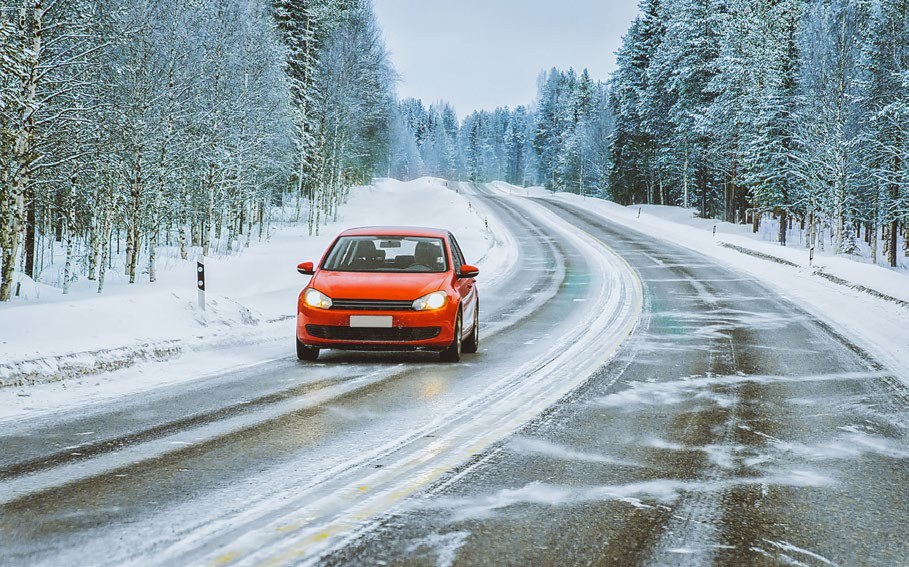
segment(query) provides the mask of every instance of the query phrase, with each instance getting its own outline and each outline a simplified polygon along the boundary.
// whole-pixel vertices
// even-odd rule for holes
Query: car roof
[[[365,227],[350,228],[342,232],[340,236],[406,236],[446,238],[449,233],[448,230],[434,228],[420,227],[394,226],[369,226]]]

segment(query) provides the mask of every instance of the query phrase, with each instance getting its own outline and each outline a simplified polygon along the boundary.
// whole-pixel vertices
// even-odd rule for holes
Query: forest
[[[448,128],[450,110],[441,102],[424,109],[419,101],[401,101],[397,115],[411,138],[395,142],[397,160],[391,170],[401,177],[423,172],[443,176],[453,167],[462,178],[483,181],[498,179],[609,198],[622,204],[666,204],[696,208],[702,217],[751,224],[757,233],[762,219],[774,219],[782,245],[793,222],[806,229],[809,243],[826,233],[832,250],[854,254],[859,238],[867,242],[873,262],[882,257],[890,266],[897,266],[899,236],[909,246],[909,50],[909,2],[902,0],[643,0],[617,54],[617,69],[608,81],[594,84],[585,72],[551,70],[540,75],[536,100],[529,106],[469,114],[457,133]]]
[[[24,278],[59,286],[65,294],[76,277],[95,281],[102,292],[107,271],[116,265],[132,283],[143,275],[155,282],[158,249],[166,246],[178,249],[181,258],[228,252],[264,235],[275,210],[317,231],[322,219],[334,214],[352,184],[367,182],[386,157],[389,121],[393,111],[395,77],[369,0],[145,0],[137,3],[114,0],[17,0],[2,4],[0,24],[0,301],[10,300]]]
[[[909,226],[909,174],[906,152],[909,148],[909,2],[901,0],[643,0],[640,14],[625,37],[610,95],[616,125],[610,140],[609,194],[618,201],[676,204],[698,207],[701,216],[753,223],[756,232],[761,218],[771,214],[779,220],[779,241],[785,245],[785,227],[793,222],[808,226],[809,236],[819,228],[831,231],[833,250],[852,254],[860,237],[871,245],[871,259],[877,259],[879,241],[889,264],[896,267],[898,234]]]
[[[622,204],[664,204],[696,208],[700,216],[760,227],[762,221],[775,223],[781,245],[793,224],[805,230],[809,244],[826,234],[833,250],[851,255],[863,239],[873,259],[897,266],[897,255],[909,251],[909,0],[643,0],[617,54],[617,68],[609,80],[593,80],[586,71],[551,69],[540,74],[535,99],[513,109],[475,110],[460,119],[450,103],[396,98],[396,75],[369,0],[13,0],[0,7],[0,302],[15,296],[22,281],[40,281],[66,291],[75,279],[95,280],[101,293],[108,270],[120,269],[130,282],[155,279],[159,251],[166,247],[183,258],[230,253],[266,236],[275,222],[307,223],[311,234],[335,215],[352,187],[378,176],[412,179],[424,175],[481,182],[498,180],[611,199]]]
[[[534,103],[512,109],[501,107],[491,111],[473,111],[459,123],[452,107],[444,100],[426,107],[421,100],[406,99],[398,103],[388,175],[404,179],[427,175],[476,181],[503,180],[516,185],[543,185],[555,191],[566,191],[587,195],[608,196],[609,137],[614,128],[607,83],[593,81],[585,69],[580,74],[572,69],[564,71],[553,68],[539,76],[537,97]]]

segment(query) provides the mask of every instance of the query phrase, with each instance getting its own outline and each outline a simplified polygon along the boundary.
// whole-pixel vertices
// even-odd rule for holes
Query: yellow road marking
[[[293,531],[301,527],[300,524],[294,523],[292,524],[288,524],[280,526],[275,529],[276,532],[281,533]]]
[[[214,559],[213,564],[216,565],[225,565],[234,561],[239,555],[235,552],[229,552],[219,556]]]

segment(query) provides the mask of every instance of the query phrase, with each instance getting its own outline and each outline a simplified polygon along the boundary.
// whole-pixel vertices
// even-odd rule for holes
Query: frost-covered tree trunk
[[[33,149],[36,121],[36,93],[41,75],[39,65],[42,59],[43,36],[45,8],[42,0],[29,0],[21,5],[19,15],[19,43],[24,49],[19,85],[19,112],[12,139],[13,144],[12,159],[10,165],[13,171],[8,183],[9,195],[7,199],[6,238],[7,246],[4,250],[2,268],[0,272],[0,301],[10,300],[13,286],[13,272],[26,227],[26,192],[32,181]]]
[[[683,191],[682,206],[686,209],[690,207],[688,182],[689,176],[688,178],[687,172],[689,168],[689,155],[686,151],[684,161],[683,170],[685,173],[683,176]]]
[[[130,185],[127,227],[127,250],[125,272],[131,284],[135,283],[137,278],[136,270],[141,250],[141,237],[143,225],[143,193],[144,193],[142,160],[141,156],[144,145],[140,143],[137,148]]]
[[[178,238],[180,250],[180,256],[182,260],[187,260],[188,256],[187,241],[187,231],[191,229],[188,226],[186,197],[188,197],[185,180],[180,186],[180,195],[178,200],[179,204],[179,216],[177,228],[178,232]]]
[[[158,186],[153,198],[151,210],[151,216],[148,239],[149,255],[148,266],[149,280],[150,284],[156,281],[156,263],[159,233],[161,229],[160,216],[160,211],[162,204],[164,192],[164,185],[163,180],[159,180]]]
[[[97,279],[97,270],[99,253],[98,246],[100,239],[98,234],[99,230],[98,221],[97,217],[93,216],[89,221],[87,249],[88,259],[88,268],[87,279],[93,281]]]
[[[73,241],[75,237],[75,206],[76,184],[77,178],[74,172],[71,178],[71,183],[68,190],[64,194],[62,211],[64,220],[63,227],[63,232],[65,255],[65,259],[63,275],[62,290],[63,294],[68,294],[72,280],[74,279],[72,267],[73,251]]]
[[[788,222],[789,216],[787,211],[783,209],[780,214],[778,232],[778,240],[781,246],[787,246],[787,234]]]
[[[110,247],[109,243],[111,234],[108,224],[108,221],[105,214],[105,217],[102,221],[102,227],[101,234],[105,242],[109,245],[102,245],[101,258],[99,266],[98,280],[97,293],[102,293],[104,288],[106,273],[109,261]]]
[[[156,261],[159,235],[161,228],[161,216],[170,164],[168,151],[173,137],[176,101],[176,85],[174,65],[176,64],[176,45],[172,43],[168,56],[168,75],[166,104],[163,110],[165,117],[165,123],[164,134],[161,140],[156,174],[157,182],[150,214],[149,257],[148,269],[150,282],[155,282],[157,278],[156,269]],[[171,20],[171,27],[175,26],[176,15],[174,11]]]

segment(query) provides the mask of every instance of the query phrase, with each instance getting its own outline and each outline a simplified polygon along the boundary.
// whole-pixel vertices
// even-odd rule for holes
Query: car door
[[[478,295],[476,291],[474,278],[457,278],[455,285],[458,289],[462,302],[463,329],[466,331],[472,327],[478,302],[477,301]],[[466,264],[463,254],[454,236],[449,233],[449,245],[451,249],[454,266],[455,274],[460,273],[461,266]]]

